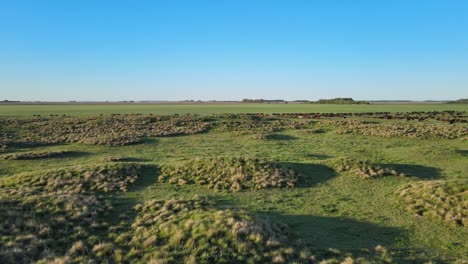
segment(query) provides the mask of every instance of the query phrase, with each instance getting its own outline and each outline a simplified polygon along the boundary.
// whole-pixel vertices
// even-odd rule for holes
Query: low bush
[[[419,216],[429,217],[443,220],[451,224],[458,226],[468,226],[468,180],[447,180],[449,181],[436,180],[432,181],[421,181],[410,184],[403,189],[399,191],[399,195],[403,198],[405,204],[408,211],[412,212]]]
[[[287,187],[294,187],[297,183],[299,179],[298,172],[290,168],[287,168],[277,163],[257,158],[241,158],[243,157],[229,158],[220,157],[216,158],[193,159],[176,166],[162,166],[158,181],[182,185],[185,184],[191,184],[206,185],[209,189],[239,191],[243,189],[260,189],[276,187],[278,188]]]

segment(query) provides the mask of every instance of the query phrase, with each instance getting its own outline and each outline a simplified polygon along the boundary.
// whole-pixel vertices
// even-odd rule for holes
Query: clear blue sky
[[[352,97],[358,99],[453,99],[468,97],[468,1],[442,0],[284,0],[280,1],[242,0],[197,0],[107,1],[103,0],[47,1],[0,0],[0,100],[170,100],[201,99],[232,100],[245,98],[290,99],[313,99],[339,97]]]

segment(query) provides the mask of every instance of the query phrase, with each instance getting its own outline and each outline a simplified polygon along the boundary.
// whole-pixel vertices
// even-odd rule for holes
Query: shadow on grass
[[[111,156],[111,157],[104,158],[104,161],[111,162],[137,162],[147,162],[151,160],[149,159],[140,158],[130,157],[115,157]]]
[[[267,139],[272,140],[293,140],[297,139],[297,137],[291,136],[290,135],[278,134],[274,133],[276,134],[269,134],[267,135]]]
[[[420,179],[437,179],[441,177],[440,170],[437,168],[419,165],[409,164],[381,164],[386,167],[390,167],[394,168],[397,172],[401,173],[405,173],[406,175],[416,177]]]
[[[295,163],[285,162],[280,164],[285,167],[290,168],[297,170],[300,174],[301,178],[301,183],[296,187],[310,187],[318,184],[323,183],[333,178],[337,175],[335,171],[331,168],[325,165],[321,164]]]
[[[114,193],[106,196],[106,198],[112,203],[113,211],[109,214],[104,217],[111,225],[115,225],[123,220],[127,221],[131,224],[136,215],[136,211],[132,208],[136,205],[142,202],[133,195],[125,195],[121,193]],[[151,185],[157,182],[158,169],[156,165],[150,165],[144,164],[138,179],[134,185],[130,187],[128,193],[137,193],[142,191]],[[107,233],[103,233],[103,235],[107,236]]]
[[[306,154],[305,157],[319,160],[323,160],[333,158],[333,156],[326,155],[320,154]]]
[[[379,259],[380,255],[374,250],[379,245],[388,249],[392,254],[394,263],[422,263],[430,259],[428,252],[418,248],[408,249],[402,249],[394,248],[394,245],[407,239],[406,233],[404,229],[396,227],[391,227],[367,222],[363,222],[344,217],[332,217],[308,215],[290,215],[275,214],[267,216],[276,221],[286,223],[295,233],[314,253],[318,260],[336,257],[336,250],[343,254],[350,253],[355,257],[363,257],[369,259]],[[337,249],[331,251],[329,249]]]
[[[456,154],[457,153],[463,156],[468,156],[468,150],[464,150],[458,149],[460,150],[456,150]]]
[[[91,153],[80,151],[67,151],[63,153],[64,154],[59,156],[53,157],[49,157],[52,158],[76,158],[83,157],[90,154]]]
[[[149,186],[156,183],[157,181],[158,175],[160,174],[158,165],[148,164],[144,164],[140,175],[138,181],[128,190],[131,192],[138,192],[145,189]]]
[[[364,248],[373,248],[378,245],[389,247],[394,243],[396,238],[402,235],[400,229],[392,227],[387,227],[365,222],[356,221],[352,219],[341,217],[331,217],[304,215],[278,215],[274,217],[283,222],[288,223],[290,227],[297,231],[303,239],[313,247],[323,249],[332,248],[336,248],[340,250],[350,250]]]
[[[8,160],[37,160],[56,159],[73,158],[77,158],[85,156],[91,154],[87,152],[77,151],[66,151],[59,153],[44,151],[44,153],[48,153],[53,154],[53,156],[22,156],[23,154],[27,154],[32,153],[30,154],[39,153],[43,153],[42,151],[37,152],[31,151],[27,151],[23,152],[13,152],[5,154],[6,155],[17,155],[16,157],[12,158],[5,158]],[[1,154],[0,157],[1,159]]]

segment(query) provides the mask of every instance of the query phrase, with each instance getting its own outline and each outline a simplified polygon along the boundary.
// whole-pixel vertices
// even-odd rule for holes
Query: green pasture
[[[382,104],[360,105],[343,105],[321,104],[88,104],[30,105],[24,104],[16,105],[0,104],[0,116],[21,116],[44,115],[56,114],[77,115],[118,114],[123,114],[136,113],[162,115],[183,114],[189,113],[194,114],[239,113],[304,113],[319,112],[323,113],[328,112],[400,112],[423,111],[444,111],[449,110],[464,111],[468,111],[468,105],[458,104]]]
[[[468,258],[468,228],[451,226],[444,222],[416,216],[406,211],[397,191],[411,182],[438,179],[448,180],[466,178],[468,171],[467,153],[468,142],[460,140],[432,140],[401,138],[386,138],[328,133],[304,135],[292,130],[281,132],[285,136],[275,140],[251,140],[248,135],[238,136],[228,132],[212,132],[188,136],[157,138],[148,138],[144,144],[116,147],[69,144],[19,149],[17,151],[52,151],[65,150],[74,151],[74,155],[69,157],[22,161],[0,160],[0,175],[6,176],[24,172],[39,172],[44,170],[102,163],[102,159],[109,156],[131,157],[137,162],[154,165],[173,164],[195,157],[234,156],[250,156],[263,157],[296,167],[306,178],[306,183],[294,189],[247,190],[236,193],[210,190],[203,186],[188,185],[180,186],[157,182],[157,172],[148,172],[130,192],[113,196],[116,213],[129,212],[131,206],[154,198],[165,200],[175,197],[191,197],[196,194],[213,199],[220,207],[246,210],[253,214],[263,215],[273,220],[286,223],[306,242],[320,253],[331,248],[339,252],[362,256],[380,244],[390,250],[395,263],[418,263],[425,259],[445,263]],[[326,166],[328,159],[347,156],[359,159],[370,159],[375,162],[389,165],[412,176],[407,178],[385,178],[373,180],[364,180],[350,173],[338,173]]]

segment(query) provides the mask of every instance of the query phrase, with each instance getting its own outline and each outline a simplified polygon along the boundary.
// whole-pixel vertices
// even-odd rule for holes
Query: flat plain
[[[334,105],[297,104],[280,105],[265,104],[161,105],[0,105],[0,240],[0,263],[78,263],[82,262],[115,263],[288,263],[393,263],[451,263],[468,261],[468,161],[468,107],[464,105],[436,104]]]
[[[245,104],[234,103],[214,104],[191,104],[187,103],[175,104],[154,104],[132,103],[119,104],[112,103],[108,104],[0,104],[0,116],[30,116],[34,114],[46,115],[55,114],[84,115],[113,114],[128,114],[133,113],[166,115],[179,114],[210,114],[233,113],[302,113],[319,112],[323,113],[334,112],[401,112],[424,111],[443,111],[447,110],[468,111],[468,106],[461,104],[451,104],[425,103],[411,104],[407,103],[395,104],[346,105],[320,104],[257,104],[253,103]]]

